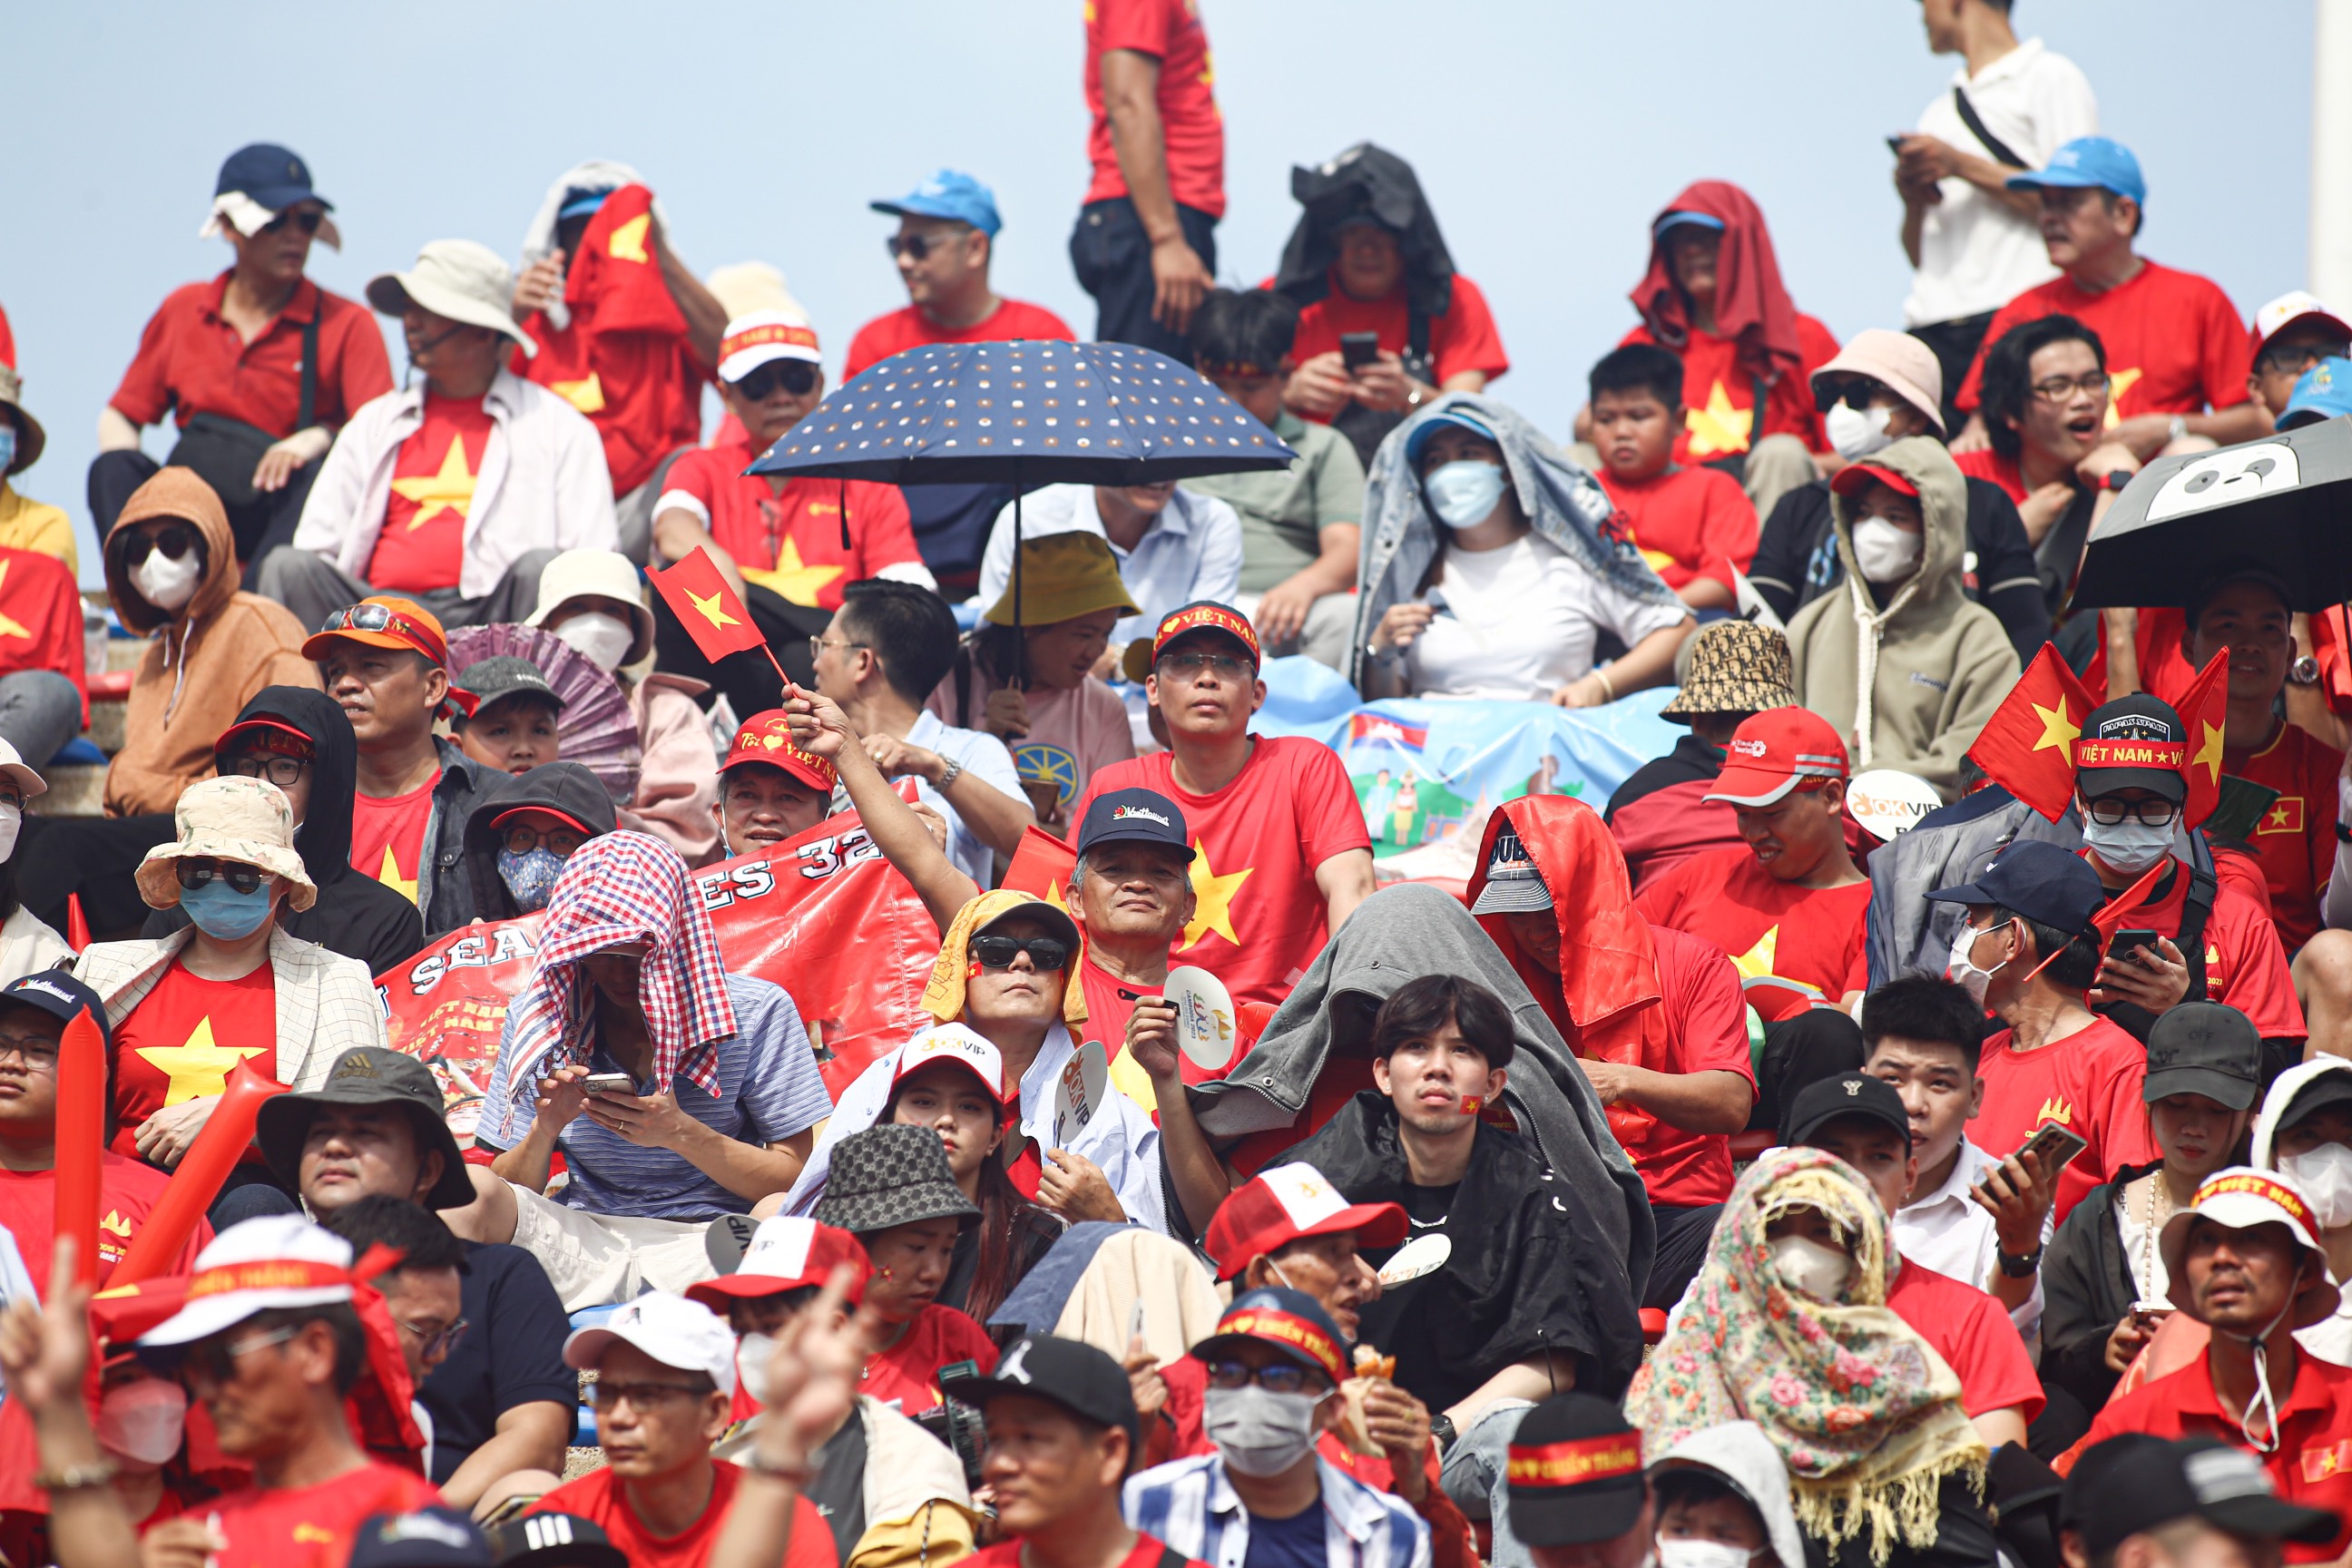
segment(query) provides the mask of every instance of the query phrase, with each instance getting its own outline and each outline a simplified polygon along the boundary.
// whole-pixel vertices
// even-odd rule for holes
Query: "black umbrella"
[[[998,482],[1015,487],[1012,588],[1015,624],[1020,622],[1022,578],[1020,492],[1050,482],[1134,486],[1221,473],[1286,468],[1297,455],[1253,416],[1194,371],[1152,351],[1123,343],[1042,340],[922,346],[878,362],[831,395],[750,467],[749,473],[855,479],[901,485]]]
[[[2117,497],[2090,538],[2072,603],[2079,607],[2186,605],[2189,595],[2219,566],[2252,564],[2273,573],[2286,584],[2294,611],[2317,611],[2352,598],[2352,420],[2337,417],[2217,450],[2157,459],[2147,466]]]

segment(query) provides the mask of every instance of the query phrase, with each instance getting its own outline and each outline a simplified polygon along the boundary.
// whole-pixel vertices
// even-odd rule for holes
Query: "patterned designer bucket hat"
[[[1786,637],[1779,630],[1752,622],[1727,619],[1706,625],[1685,641],[1683,651],[1687,666],[1678,672],[1681,690],[1660,710],[1662,717],[1686,722],[1691,716],[1752,713],[1798,705],[1791,655]]]
[[[310,909],[318,891],[293,844],[294,828],[289,802],[276,786],[256,777],[230,776],[202,780],[184,788],[175,806],[176,840],[152,847],[137,870],[136,882],[142,898],[152,908],[163,909],[176,905],[180,893],[174,860],[206,857],[255,866],[289,884],[288,907],[297,911]]]
[[[934,1131],[911,1125],[884,1123],[846,1137],[833,1148],[825,1192],[814,1211],[814,1219],[861,1237],[896,1226],[951,1216],[966,1228],[979,1220],[982,1211],[956,1187],[944,1147]]]

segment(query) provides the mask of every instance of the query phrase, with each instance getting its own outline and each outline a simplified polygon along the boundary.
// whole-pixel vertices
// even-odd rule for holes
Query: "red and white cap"
[[[727,1298],[760,1298],[826,1283],[836,1266],[851,1264],[856,1276],[846,1299],[855,1306],[871,1272],[870,1259],[860,1243],[848,1232],[803,1216],[779,1216],[761,1221],[734,1273],[689,1286],[686,1299],[721,1312]]]
[[[197,1255],[183,1308],[136,1342],[143,1348],[181,1346],[211,1337],[266,1310],[352,1301],[359,1276],[353,1269],[354,1252],[350,1243],[298,1215],[277,1215],[248,1219],[225,1229]]]
[[[793,739],[787,715],[782,708],[758,712],[743,721],[734,735],[719,769],[720,773],[745,763],[761,763],[778,767],[810,787],[830,795],[838,775],[832,763],[803,749]]]
[[[2326,1254],[2318,1243],[2319,1227],[2300,1189],[2277,1173],[2242,1166],[2217,1171],[2197,1189],[2190,1205],[2178,1210],[2165,1224],[2158,1239],[2159,1253],[2168,1271],[2172,1304],[2194,1316],[2185,1258],[2191,1230],[2200,1218],[2233,1231],[2276,1224],[2284,1226],[2296,1243],[2319,1260],[2321,1267],[2311,1270],[2294,1303],[2291,1326],[2300,1328],[2326,1320],[2336,1310],[2340,1295],[2326,1267]]]
[[[1899,494],[1916,499],[1918,493],[1916,485],[1911,479],[1894,468],[1864,459],[1849,464],[1839,470],[1831,479],[1831,488],[1837,495],[1852,497],[1874,483],[1884,484]]]
[[[806,317],[795,308],[759,310],[731,320],[725,328],[719,349],[719,375],[729,384],[739,381],[761,365],[777,359],[795,359],[814,364],[821,363],[817,337]]]
[[[2352,343],[2352,326],[2344,316],[2307,291],[2294,289],[2261,305],[2254,313],[2251,334],[2252,352],[2257,358],[2270,341],[2286,329],[2298,323],[2312,322],[2327,326],[2337,338]]]
[[[1349,1204],[1327,1177],[1310,1163],[1295,1163],[1266,1169],[1231,1194],[1212,1217],[1205,1238],[1207,1251],[1217,1263],[1219,1280],[1236,1277],[1255,1257],[1277,1250],[1302,1237],[1356,1231],[1360,1247],[1387,1247],[1402,1243],[1409,1227],[1404,1209],[1393,1203]]]
[[[665,1366],[707,1374],[720,1392],[732,1395],[736,1384],[735,1363],[736,1341],[725,1320],[703,1304],[666,1291],[648,1291],[622,1305],[600,1325],[573,1331],[564,1342],[563,1358],[568,1366],[580,1371],[594,1370],[603,1355],[615,1342],[627,1343]]]
[[[958,1022],[935,1025],[912,1037],[900,1048],[889,1086],[892,1090],[908,1078],[937,1062],[948,1061],[967,1070],[979,1080],[990,1097],[1002,1106],[1007,1097],[1003,1058],[998,1047],[970,1027]]]
[[[1792,791],[1815,780],[1846,779],[1849,769],[1848,754],[1842,740],[1829,722],[1805,708],[1790,707],[1754,713],[1738,726],[1727,746],[1727,761],[1705,801],[1756,807],[1776,804]]]

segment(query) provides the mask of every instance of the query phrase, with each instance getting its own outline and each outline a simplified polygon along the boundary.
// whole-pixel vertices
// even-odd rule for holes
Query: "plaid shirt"
[[[1213,1568],[1242,1568],[1248,1552],[1249,1514],[1227,1479],[1222,1456],[1213,1453],[1160,1465],[1126,1480],[1122,1509],[1129,1526]],[[1429,1526],[1405,1502],[1352,1478],[1318,1455],[1327,1562],[1330,1568],[1431,1568]]]

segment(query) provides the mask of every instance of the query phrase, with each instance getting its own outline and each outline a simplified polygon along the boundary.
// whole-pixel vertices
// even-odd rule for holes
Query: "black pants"
[[[1994,312],[1989,312],[1910,329],[1910,333],[1929,347],[1937,359],[1942,379],[1942,411],[1948,436],[1957,436],[1964,419],[1954,405],[1966,374],[1982,345]]]
[[[782,697],[775,668],[756,649],[732,654],[715,664],[705,658],[663,597],[656,594],[653,607],[656,626],[657,667],[664,671],[710,682],[716,692],[727,696],[739,721],[779,705]],[[833,612],[793,604],[765,586],[747,583],[746,604],[753,621],[787,674],[798,684],[814,687],[815,675],[808,637],[823,633],[831,621]]]
[[[1652,1270],[1641,1306],[1668,1310],[1677,1302],[1705,1261],[1707,1247],[1723,1205],[1718,1204],[1689,1207],[1654,1204],[1651,1205],[1657,1236]]]
[[[1782,1112],[1799,1091],[1814,1081],[1860,1070],[1866,1054],[1856,1020],[1840,1009],[1816,1006],[1794,1016],[1765,1025],[1765,1044],[1758,1071],[1758,1096],[1748,1125],[1750,1130],[1779,1131]]]
[[[1151,268],[1151,247],[1130,198],[1119,197],[1087,204],[1082,208],[1068,246],[1076,279],[1098,304],[1097,340],[1130,343],[1151,349],[1190,366],[1192,357],[1188,339],[1152,320],[1156,287]],[[1199,210],[1180,205],[1175,208],[1184,237],[1212,276],[1216,270],[1215,219]]]
[[[26,816],[15,858],[20,899],[25,907],[57,931],[66,931],[67,896],[79,892],[86,920],[95,941],[135,938],[152,911],[137,890],[133,876],[150,847],[173,840],[176,826],[172,814],[156,814],[111,818],[57,818]]]
[[[215,475],[199,473],[221,494],[245,576],[241,585],[250,592],[260,558],[272,547],[291,542],[302,510],[323,458],[297,468],[284,489],[258,497],[249,504],[233,504]],[[102,452],[89,465],[85,492],[96,531],[102,544],[131,493],[160,471],[162,465],[137,449]]]

